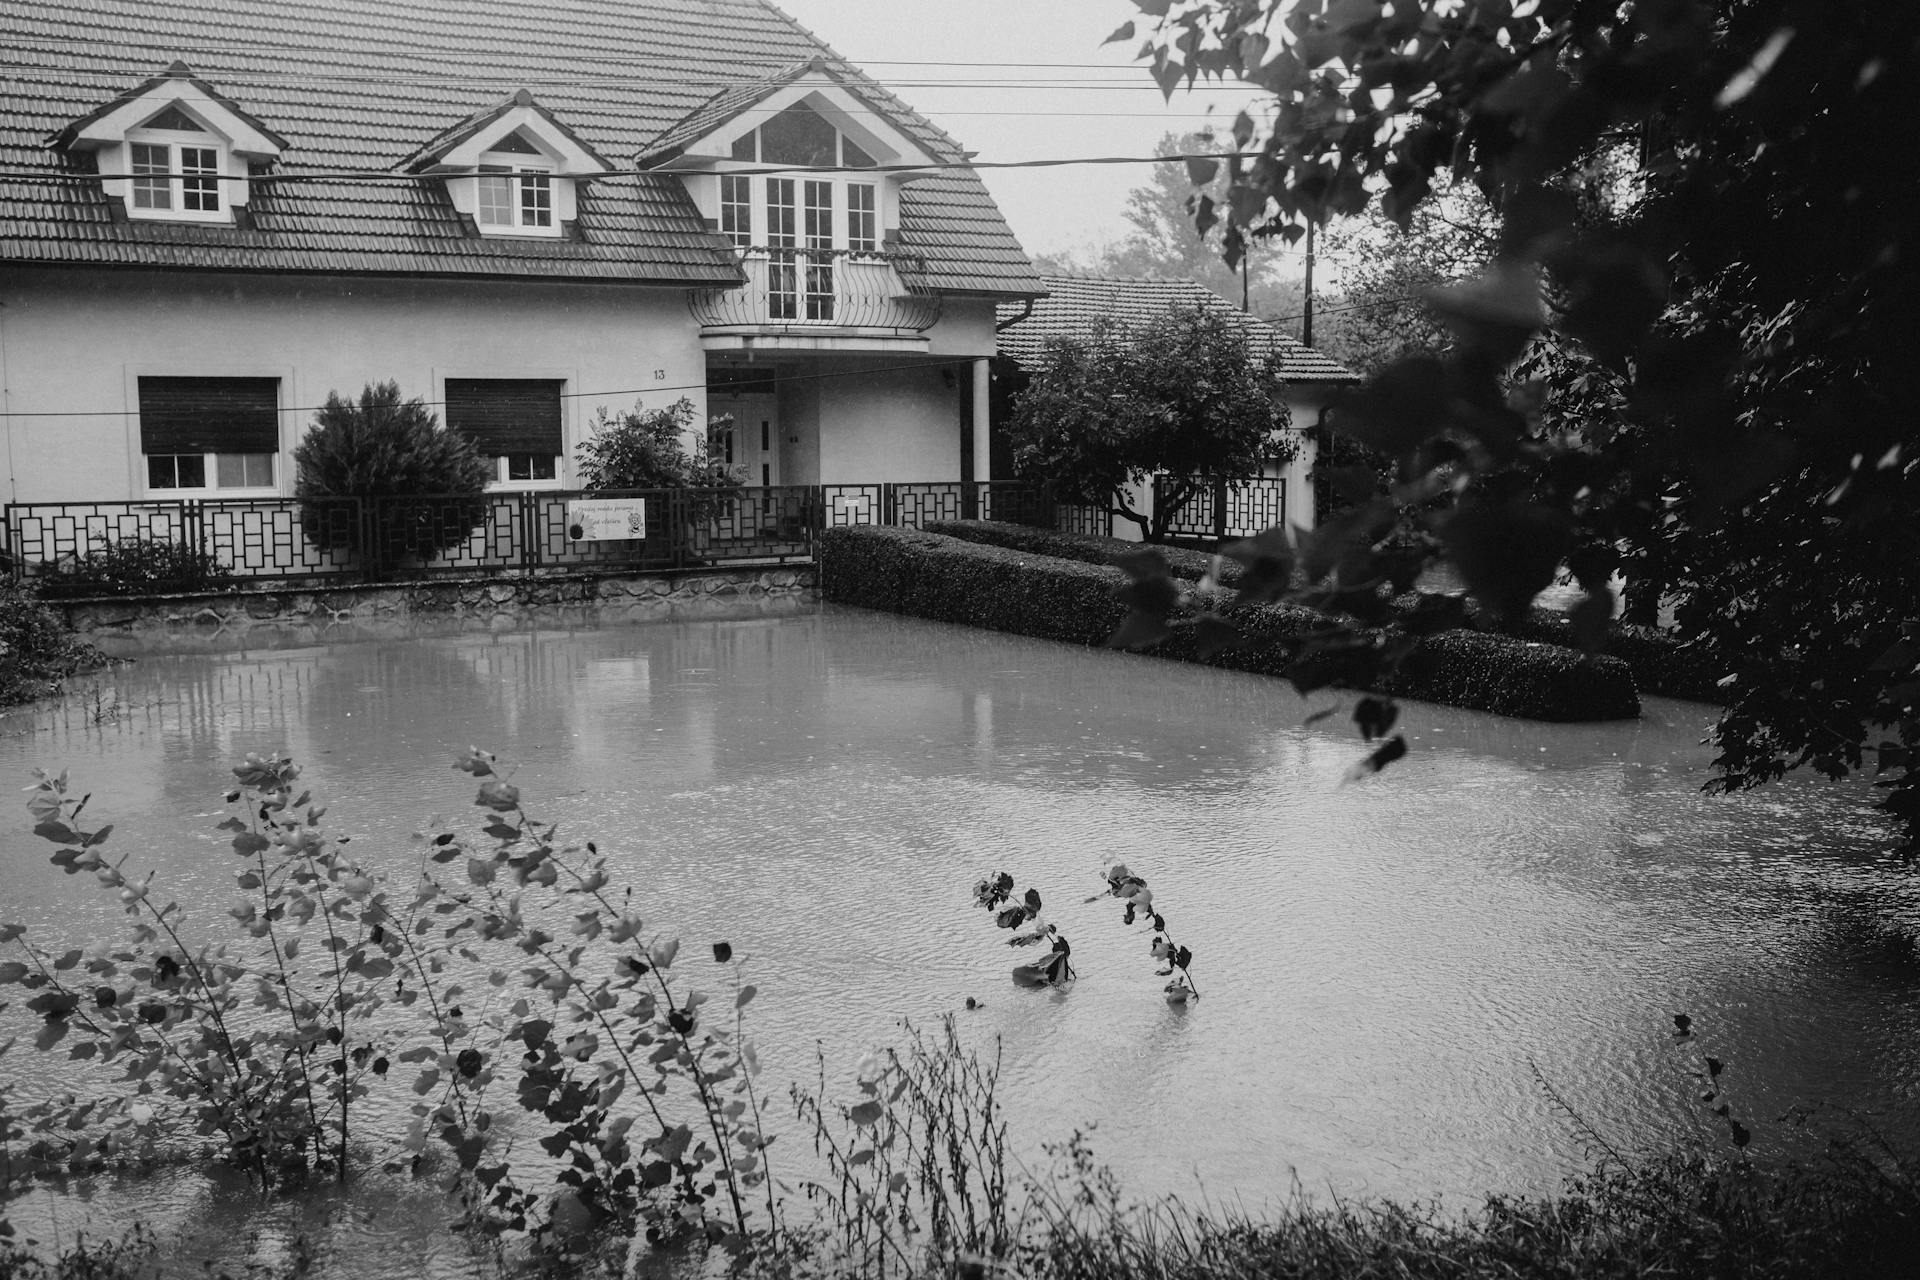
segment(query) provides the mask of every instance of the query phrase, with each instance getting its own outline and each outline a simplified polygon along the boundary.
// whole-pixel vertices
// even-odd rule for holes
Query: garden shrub
[[[1116,594],[1127,580],[1118,569],[967,542],[927,532],[863,526],[826,530],[817,543],[821,590],[827,600],[1084,645],[1102,645],[1128,612]],[[1600,720],[1635,716],[1640,710],[1630,671],[1620,660],[1504,636],[1466,631],[1446,631],[1420,638],[1399,672],[1383,684],[1381,692],[1517,717],[1555,721]],[[1333,620],[1300,605],[1278,604],[1235,610],[1233,617],[1253,644],[1203,657],[1193,628],[1181,627],[1151,651],[1161,656],[1263,674],[1286,674],[1308,636],[1328,629]],[[1225,606],[1229,593],[1203,593],[1196,602],[1202,609]]]
[[[0,706],[33,700],[57,692],[62,679],[103,664],[105,659],[98,649],[74,636],[28,585],[0,576]]]
[[[665,408],[647,412],[638,400],[632,409],[612,414],[602,405],[597,411],[588,437],[575,457],[581,486],[592,491],[672,490],[676,492],[651,496],[647,506],[648,537],[685,538],[685,524],[713,519],[724,511],[728,499],[742,487],[737,477],[701,443],[690,452],[684,441],[696,415],[692,401],[684,396]],[[708,436],[731,420],[718,416],[709,422]],[[669,518],[670,506],[681,508],[677,517]]]
[[[36,584],[45,598],[156,594],[162,592],[192,592],[224,589],[233,585],[233,576],[217,555],[173,541],[141,539],[112,542],[73,559],[57,562]]]
[[[396,382],[366,385],[356,403],[333,391],[293,455],[297,470],[295,495],[302,500],[301,517],[307,537],[316,544],[371,557],[383,564],[408,556],[426,557],[463,544],[486,519],[485,491],[494,469],[463,433],[440,429],[437,416],[418,398],[402,402]],[[415,501],[380,503],[374,511],[372,548],[361,545],[366,535],[360,523],[340,519],[339,508],[325,499],[411,498]]]

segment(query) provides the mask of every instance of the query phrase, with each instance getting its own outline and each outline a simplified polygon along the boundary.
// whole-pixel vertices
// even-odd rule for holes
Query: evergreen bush
[[[426,557],[463,544],[486,519],[484,492],[493,475],[492,467],[465,435],[440,429],[437,416],[418,398],[403,402],[396,382],[368,384],[355,402],[331,391],[305,439],[294,450],[302,522],[310,541],[388,564],[404,556]],[[325,500],[342,498],[411,500],[376,502],[371,510],[372,547],[362,545],[368,529],[340,516],[340,505]]]

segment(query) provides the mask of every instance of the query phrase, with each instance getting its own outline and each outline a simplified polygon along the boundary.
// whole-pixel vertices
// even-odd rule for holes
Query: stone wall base
[[[46,602],[75,630],[100,643],[119,636],[183,635],[337,627],[356,629],[416,619],[453,620],[507,627],[523,619],[549,620],[557,613],[576,617],[662,619],[680,616],[723,616],[734,609],[752,615],[755,605],[811,602],[815,597],[815,566],[805,564],[646,575],[588,575],[467,579],[336,586],[323,589],[269,590]]]

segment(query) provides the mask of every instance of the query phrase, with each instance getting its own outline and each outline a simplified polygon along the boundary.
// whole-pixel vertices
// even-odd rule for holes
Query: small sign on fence
[[[573,541],[643,540],[646,534],[646,498],[627,498],[623,499],[581,499],[569,501],[567,507],[567,537]]]
[[[833,496],[833,509],[857,522],[870,519],[872,514],[872,500],[870,495],[865,493],[837,494]]]

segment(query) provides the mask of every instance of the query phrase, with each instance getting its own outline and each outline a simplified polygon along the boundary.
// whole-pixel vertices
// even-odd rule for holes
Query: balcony
[[[927,351],[930,345],[925,333],[940,317],[940,298],[909,291],[895,268],[893,254],[844,250],[752,247],[742,252],[740,262],[747,283],[733,288],[690,291],[689,304],[706,350],[879,351]]]

